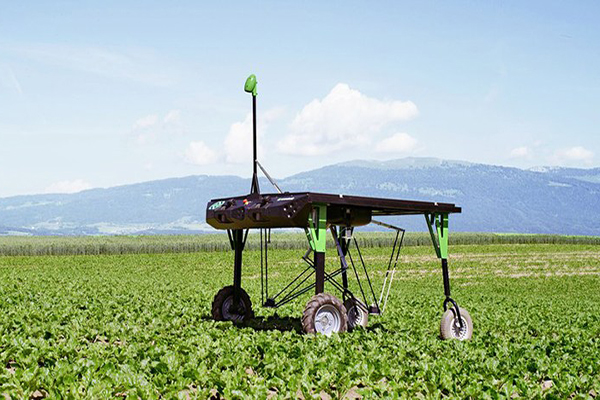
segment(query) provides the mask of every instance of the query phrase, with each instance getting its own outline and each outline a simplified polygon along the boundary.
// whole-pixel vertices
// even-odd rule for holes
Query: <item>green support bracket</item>
[[[327,205],[325,204],[318,203],[313,205],[312,211],[309,215],[308,220],[309,226],[305,230],[311,249],[316,252],[326,252],[326,244],[327,230],[326,226],[327,218]]]
[[[435,252],[438,258],[443,259],[448,257],[448,214],[446,213],[438,214],[435,213],[431,214],[424,214]],[[433,227],[434,223],[436,227],[436,231],[434,233]]]
[[[445,259],[449,258],[448,257],[448,216],[447,212],[442,214],[438,214],[436,220],[436,225],[438,241],[439,242],[440,258]]]

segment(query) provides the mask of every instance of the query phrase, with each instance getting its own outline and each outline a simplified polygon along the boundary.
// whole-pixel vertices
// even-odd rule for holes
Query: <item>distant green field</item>
[[[589,398],[600,392],[600,247],[596,245],[503,244],[495,245],[456,245],[451,248],[450,263],[453,297],[472,314],[475,334],[471,342],[442,341],[438,338],[443,294],[439,263],[430,247],[405,247],[386,314],[370,319],[369,328],[328,338],[302,335],[299,319],[309,294],[276,311],[260,308],[259,252],[247,252],[243,283],[255,303],[257,319],[242,326],[210,320],[211,299],[220,288],[231,283],[232,252],[104,255],[0,257],[0,358],[5,368],[0,372],[0,391],[7,398],[21,399],[36,395],[52,398],[206,398],[217,393],[224,398],[349,398],[582,398]],[[276,250],[271,253],[272,289],[279,288],[300,270],[299,250]],[[375,284],[380,286],[389,248],[364,248],[364,255],[373,268]],[[329,268],[334,268],[334,258],[329,256]]]
[[[48,236],[35,237],[27,236],[0,236],[0,256],[33,255],[128,254],[171,253],[183,253],[199,251],[221,251],[230,250],[227,236],[224,232],[218,234],[186,235],[113,236],[84,236],[80,237]],[[450,243],[462,245],[469,244],[593,244],[600,245],[600,237],[533,234],[464,233],[460,232],[451,232]],[[297,230],[292,232],[273,234],[271,248],[278,249],[307,249],[306,235],[301,231]],[[394,240],[394,232],[358,232],[357,237],[362,247],[382,247],[391,246]],[[407,232],[404,243],[406,246],[431,245],[430,234],[423,232]],[[257,249],[259,245],[259,234],[251,233],[248,239],[247,249]],[[333,248],[333,241],[329,238],[328,246]]]

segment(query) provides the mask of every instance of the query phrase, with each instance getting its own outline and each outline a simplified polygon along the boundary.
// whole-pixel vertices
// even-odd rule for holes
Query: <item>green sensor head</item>
[[[245,83],[244,90],[249,93],[252,93],[253,97],[257,95],[257,88],[256,90],[257,82],[256,77],[253,73],[247,79]]]

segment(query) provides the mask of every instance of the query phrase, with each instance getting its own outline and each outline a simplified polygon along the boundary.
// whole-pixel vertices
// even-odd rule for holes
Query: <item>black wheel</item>
[[[350,298],[343,303],[347,311],[347,316],[348,330],[352,330],[357,327],[361,327],[366,328],[368,323],[368,319],[369,313],[356,299]]]
[[[465,309],[459,307],[461,319],[463,323],[462,329],[460,326],[454,307],[452,307],[443,314],[440,327],[440,334],[442,339],[446,340],[446,339],[469,340],[472,338],[473,330],[473,325],[471,317]]]
[[[340,300],[336,297],[330,294],[324,293],[313,296],[306,306],[303,313],[302,322],[303,329],[305,333],[322,334],[328,336],[334,333],[339,333],[347,331],[347,314],[346,309]]]
[[[212,318],[218,321],[228,321],[239,322],[248,320],[254,317],[254,313],[252,309],[252,304],[250,298],[244,289],[239,288],[239,301],[237,305],[234,305],[234,286],[225,286],[215,296],[212,305]]]

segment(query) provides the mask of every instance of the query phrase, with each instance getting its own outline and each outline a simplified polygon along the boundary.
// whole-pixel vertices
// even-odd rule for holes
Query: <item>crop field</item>
[[[310,293],[277,310],[260,308],[259,251],[246,251],[242,284],[253,300],[256,319],[242,325],[210,320],[211,299],[221,287],[231,284],[233,252],[205,251],[184,253],[27,256],[0,256],[0,392],[6,399],[45,398],[149,398],[228,398],[349,398],[476,398],[595,398],[600,391],[600,246],[592,244],[484,244],[451,246],[449,263],[453,297],[470,312],[474,322],[474,337],[468,342],[439,340],[439,324],[442,313],[443,291],[440,266],[430,246],[404,247],[385,315],[370,318],[368,328],[330,337],[302,335],[300,318]],[[270,290],[281,288],[302,269],[299,250],[276,249],[270,253]],[[377,288],[381,286],[390,248],[371,247],[363,249]],[[333,252],[328,251],[328,268],[335,268]],[[336,293],[329,284],[325,289]]]

